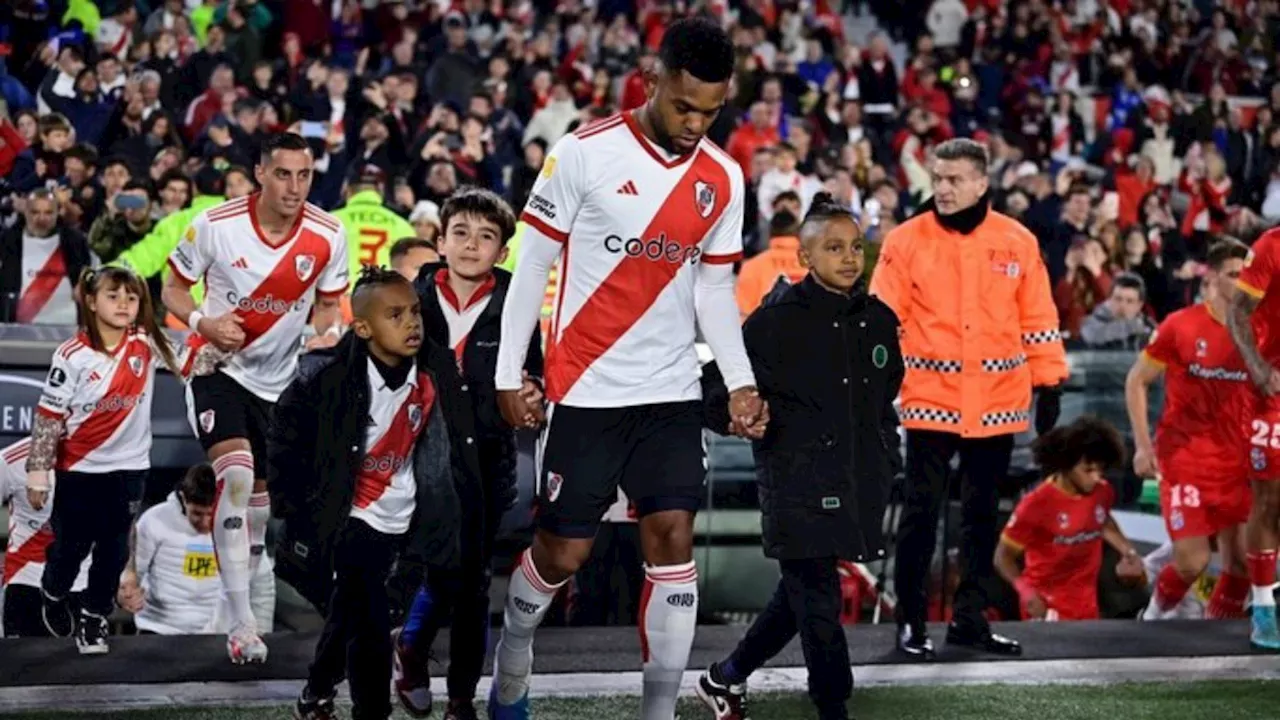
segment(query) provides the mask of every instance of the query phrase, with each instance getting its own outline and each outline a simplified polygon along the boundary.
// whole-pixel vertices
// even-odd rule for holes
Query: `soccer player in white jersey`
[[[3,596],[3,607],[0,611],[3,625],[2,637],[46,637],[51,633],[43,622],[40,586],[47,550],[53,539],[53,533],[49,523],[52,507],[52,491],[48,502],[38,511],[27,500],[25,467],[31,444],[29,438],[23,438],[0,451],[0,503],[5,506],[8,516],[7,542],[3,566],[3,580],[0,585]],[[71,588],[71,603],[74,607],[80,603],[79,595],[87,585],[87,575],[90,559],[86,558]]]
[[[198,214],[170,258],[171,273],[164,287],[164,304],[193,329],[188,404],[190,420],[216,472],[218,489],[212,535],[233,624],[226,645],[232,663],[265,662],[267,650],[255,626],[249,595],[249,581],[261,561],[270,509],[265,480],[266,435],[272,406],[295,374],[302,336],[313,309],[316,329],[322,333],[339,322],[339,299],[348,287],[347,240],[337,219],[305,201],[312,183],[314,160],[304,138],[286,132],[265,141],[255,175],[262,192],[221,204]],[[203,304],[197,308],[189,289],[202,277],[206,285]]]
[[[698,18],[675,22],[665,31],[656,66],[646,74],[647,104],[564,136],[550,151],[522,216],[528,226],[503,316],[496,382],[501,413],[513,426],[535,426],[542,411],[519,394],[526,343],[536,325],[549,270],[559,256],[561,272],[545,367],[546,394],[551,402],[541,449],[538,533],[509,585],[489,707],[490,716],[502,720],[528,717],[533,634],[555,594],[588,556],[599,521],[621,487],[636,504],[647,567],[639,624],[645,681],[641,720],[671,720],[695,631],[698,599],[697,573],[692,558],[693,519],[703,493],[706,468],[695,335],[698,328],[724,370],[735,432],[760,437],[767,419],[743,344],[734,295],[733,263],[741,257],[745,183],[738,165],[704,136],[725,102],[734,63],[733,45],[715,22]]]

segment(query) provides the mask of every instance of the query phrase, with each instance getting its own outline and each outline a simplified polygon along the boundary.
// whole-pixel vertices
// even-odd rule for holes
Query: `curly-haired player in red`
[[[1003,532],[993,560],[998,574],[1017,589],[1024,619],[1040,620],[1083,620],[1099,618],[1097,583],[1103,557],[1102,546],[1104,542],[1116,549],[1122,557],[1115,572],[1124,581],[1140,581],[1145,573],[1139,556],[1110,513],[1115,497],[1114,488],[1102,477],[1102,471],[1122,465],[1126,452],[1118,432],[1106,422],[1087,415],[1037,438],[1033,446],[1034,458],[1046,480],[1021,499]],[[1019,571],[1017,558],[1024,555],[1025,567]]]

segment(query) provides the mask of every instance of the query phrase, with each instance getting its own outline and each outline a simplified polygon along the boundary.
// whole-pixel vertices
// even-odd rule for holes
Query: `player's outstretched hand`
[[[1280,395],[1280,371],[1273,367],[1270,372],[1266,382],[1261,388],[1264,395],[1271,396]]]
[[[27,474],[26,487],[27,501],[34,510],[39,511],[43,509],[48,500],[50,489],[49,473],[45,471],[29,471]]]
[[[730,432],[735,435],[750,439],[759,439],[764,436],[769,419],[768,406],[760,397],[756,387],[745,387],[731,392],[729,400]]]
[[[121,577],[116,598],[117,604],[126,611],[135,614],[141,611],[145,605],[145,595],[138,581],[136,574],[127,570]]]
[[[245,334],[241,326],[243,321],[240,317],[232,313],[228,313],[215,317],[205,317],[200,319],[196,331],[216,347],[223,351],[232,352],[240,349],[245,341]]]
[[[1044,620],[1048,613],[1048,608],[1043,599],[1037,594],[1033,594],[1024,601],[1025,608],[1029,617],[1034,620]]]
[[[1134,553],[1125,555],[1116,565],[1116,571],[1117,579],[1126,586],[1137,586],[1145,582],[1146,578],[1145,568],[1143,564],[1141,556]]]
[[[500,412],[504,420],[512,427],[517,429],[526,428],[530,429],[538,427],[546,420],[540,404],[531,404],[527,401],[523,390],[498,390],[497,395],[497,400]]]
[[[1158,475],[1158,471],[1153,452],[1149,447],[1143,447],[1139,446],[1135,451],[1133,459],[1133,466],[1135,474],[1141,478],[1153,478]]]

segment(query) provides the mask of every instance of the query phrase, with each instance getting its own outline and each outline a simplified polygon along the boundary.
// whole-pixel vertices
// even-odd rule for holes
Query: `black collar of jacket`
[[[802,281],[794,286],[789,294],[797,302],[811,308],[822,310],[835,314],[858,313],[866,307],[869,297],[866,292],[864,278],[859,278],[849,294],[836,293],[820,285],[811,271]]]
[[[931,197],[921,208],[917,215],[927,212],[932,212],[940,225],[946,229],[964,235],[970,235],[984,222],[990,209],[991,197],[991,192],[989,188],[973,206],[949,215],[943,215],[937,212],[935,200]]]
[[[433,340],[449,345],[448,327],[444,320],[435,288],[435,277],[439,270],[447,269],[447,262],[423,264],[414,283],[420,299],[424,316],[430,314],[438,317],[436,322],[429,321],[425,323],[426,331],[430,336],[434,330]],[[490,295],[491,300],[476,320],[474,328],[493,322],[500,322],[502,309],[511,279],[511,273],[495,266],[492,270],[495,283]]]

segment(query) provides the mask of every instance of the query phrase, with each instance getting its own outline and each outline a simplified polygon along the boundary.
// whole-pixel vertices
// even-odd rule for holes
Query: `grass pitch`
[[[1259,718],[1280,716],[1280,681],[1228,681],[1224,682],[1051,686],[1004,685],[935,687],[883,687],[855,691],[851,715],[859,720],[1230,720],[1237,718]],[[284,720],[292,716],[289,707],[221,708],[176,708],[84,713],[55,712],[5,715],[20,720],[50,720],[69,717],[108,720]],[[534,701],[535,720],[590,720],[635,718],[638,714],[639,698],[542,699]],[[804,694],[763,694],[752,697],[751,714],[753,720],[800,720],[814,717],[814,711]],[[678,713],[681,720],[709,719],[712,715],[694,699],[682,700]],[[397,711],[393,716],[398,720],[409,717]]]

